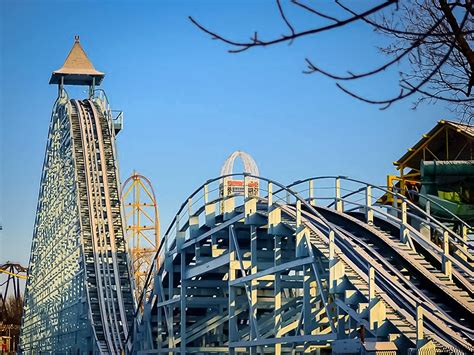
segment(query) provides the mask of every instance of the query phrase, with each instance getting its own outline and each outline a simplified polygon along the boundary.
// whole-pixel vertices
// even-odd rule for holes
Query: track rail
[[[400,254],[399,250],[407,249],[388,238],[382,239],[377,230],[370,230],[371,226],[364,225],[357,219],[350,216],[345,216],[323,208],[317,210],[324,216],[326,221],[336,232],[336,243],[343,253],[344,257],[349,257],[358,267],[367,272],[368,265],[376,269],[376,284],[393,300],[396,307],[405,309],[412,317],[416,317],[415,310],[418,304],[424,308],[425,327],[442,346],[449,347],[454,346],[469,350],[474,339],[472,312],[472,302],[461,302],[470,300],[467,295],[462,299],[457,298],[449,291],[453,291],[454,285],[448,283],[449,287],[444,286],[442,281],[428,275],[435,269],[426,270],[424,265],[413,265]],[[321,220],[310,213],[304,213],[308,218],[321,227]]]
[[[86,272],[86,279],[92,324],[99,351],[105,353],[119,353],[125,349],[125,341],[128,335],[130,318],[127,314],[134,307],[130,296],[124,298],[124,293],[128,295],[130,291],[126,257],[125,257],[120,207],[120,201],[118,195],[117,178],[112,149],[111,134],[106,118],[98,112],[93,101],[89,100],[81,101],[71,100],[74,138],[77,143],[76,160],[78,164],[81,205],[83,236],[84,234],[84,257]]]

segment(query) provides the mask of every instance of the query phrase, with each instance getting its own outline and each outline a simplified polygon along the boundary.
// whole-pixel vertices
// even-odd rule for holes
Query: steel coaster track
[[[471,302],[453,305],[450,301],[441,301],[428,291],[438,287],[437,292],[446,292],[435,281],[426,287],[417,280],[406,279],[403,268],[409,264],[402,258],[401,265],[391,265],[390,259],[399,255],[400,247],[397,243],[384,240],[385,254],[380,252],[381,241],[373,245],[354,231],[354,224],[360,221],[350,215],[338,214],[339,224],[327,217],[327,210],[317,209],[291,189],[268,179],[247,175],[242,178],[253,178],[280,187],[278,191],[258,200],[257,205],[253,204],[249,212],[264,217],[271,230],[273,209],[278,209],[281,216],[277,234],[290,231],[290,235],[297,235],[303,226],[310,231],[306,238],[311,248],[307,251],[311,256],[320,255],[331,258],[331,249],[345,269],[345,282],[331,291],[333,295],[340,294],[334,301],[338,308],[366,325],[369,333],[377,334],[364,319],[367,311],[359,311],[347,297],[357,291],[365,299],[369,283],[366,276],[369,267],[376,269],[377,293],[381,302],[385,304],[387,321],[398,329],[412,344],[416,344],[416,306],[423,303],[425,335],[434,342],[436,346],[447,351],[468,352],[472,351],[473,337],[469,315],[472,296],[465,298]],[[183,254],[178,251],[190,246],[194,238],[200,240],[199,234],[212,234],[212,230],[220,230],[229,224],[238,226],[243,217],[247,221],[247,201],[240,207],[235,207],[222,211],[213,218],[214,225],[210,225],[201,232],[191,229],[199,215],[213,205],[224,203],[226,199],[235,199],[233,195],[209,201],[207,194],[210,184],[224,178],[220,177],[208,181],[193,193],[181,207],[165,235],[165,242],[161,245],[148,279],[155,278],[155,288],[149,299],[141,299],[145,307],[144,319],[137,315],[139,334],[148,333],[149,344],[144,347],[138,344],[138,348],[144,349],[158,347],[164,350],[178,346],[189,351],[206,351],[201,348],[186,348],[186,344],[180,344],[181,338],[175,336],[173,328],[181,324],[181,337],[183,329],[183,318],[173,305],[179,303],[183,306],[183,292],[178,300],[172,296],[166,299],[163,285],[167,279],[170,286],[183,281],[176,280],[175,271],[170,274],[169,266],[181,260],[181,272],[183,272]],[[191,326],[188,341],[203,335],[202,328],[215,329],[229,320],[229,315],[211,314],[200,322]],[[168,340],[149,328],[153,317],[153,307],[161,307],[164,311]],[[278,340],[262,340],[248,341],[233,343],[251,347],[266,344],[276,344]],[[364,232],[361,236],[380,237],[381,231],[361,222]],[[297,203],[290,203],[289,199],[273,202],[276,193],[283,191]],[[248,319],[248,331],[238,334],[243,337],[251,335],[253,319]],[[461,315],[463,307],[468,313],[465,321],[460,323],[454,318]],[[195,207],[192,199],[204,199],[202,207]],[[304,312],[300,305],[295,304],[294,313]],[[206,347],[207,351],[221,351],[219,347]],[[260,207],[262,202],[268,204],[268,212]],[[335,247],[331,247],[331,233],[334,233]],[[449,289],[459,287],[450,283],[443,285]],[[267,329],[263,337],[272,336],[271,331]],[[330,268],[323,260],[322,270]],[[313,265],[314,274],[317,275],[317,267]],[[204,191],[204,197],[199,197],[200,191]],[[246,270],[251,274],[246,278],[252,278],[251,269]],[[420,270],[422,276],[428,270]],[[321,302],[326,303],[321,293]],[[245,200],[256,200],[247,196]],[[229,350],[236,349],[234,344]],[[154,320],[160,322],[160,316]],[[302,322],[300,317],[298,330]],[[291,323],[292,319],[285,320]]]
[[[116,171],[109,123],[104,115],[99,114],[94,102],[90,100],[79,101],[71,100],[72,111],[71,118],[76,154],[82,230],[84,240],[83,245],[87,289],[93,330],[98,349],[102,353],[119,353],[124,351],[129,329],[130,315],[133,304],[130,293],[130,284],[127,261],[124,248],[121,214]]]

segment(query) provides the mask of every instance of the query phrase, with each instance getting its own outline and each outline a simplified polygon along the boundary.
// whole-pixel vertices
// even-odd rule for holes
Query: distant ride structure
[[[0,352],[16,352],[19,341],[21,314],[23,306],[23,297],[22,297],[24,286],[27,276],[27,268],[18,263],[8,261],[0,266]]]
[[[244,193],[244,189],[247,188],[250,194],[258,194],[259,187],[258,183],[259,183],[258,179],[251,178],[246,180],[245,185],[243,179],[232,178],[235,162],[238,158],[241,160],[243,167],[243,172],[253,176],[259,176],[259,169],[255,161],[251,155],[243,151],[237,150],[227,157],[221,169],[220,175],[224,177],[221,182],[220,191],[221,196],[225,196],[233,194],[238,194],[242,195]]]
[[[131,257],[134,283],[134,291],[136,299],[140,298],[142,292],[149,292],[153,286],[151,282],[147,290],[144,289],[146,278],[150,270],[154,258],[160,244],[160,224],[158,206],[156,196],[152,185],[149,179],[134,171],[133,174],[122,184],[122,200],[124,207],[126,226],[126,237],[128,248],[128,252]]]
[[[20,282],[27,279],[27,268],[18,263],[10,262],[9,261],[5,263],[0,265],[0,272],[2,279],[0,285],[1,289],[0,296],[0,309],[3,313],[5,309],[5,304],[9,296],[11,296],[16,300],[20,300],[22,296],[21,287]]]

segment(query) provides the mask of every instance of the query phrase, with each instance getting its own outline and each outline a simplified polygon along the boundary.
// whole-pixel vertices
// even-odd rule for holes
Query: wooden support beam
[[[312,180],[309,180],[309,202],[312,206],[316,206],[316,201],[314,191],[314,180],[310,179]]]
[[[424,335],[423,314],[423,308],[419,303],[416,308],[416,342],[417,348],[418,348],[424,345]]]
[[[366,201],[365,212],[366,222],[369,224],[373,224],[374,212],[372,208],[372,186],[368,185],[367,187],[366,185]]]
[[[449,234],[447,230],[443,231],[443,247],[442,264],[442,268],[445,275],[447,277],[451,280],[452,280],[452,263],[450,259],[449,258]]]
[[[407,227],[407,205],[406,201],[403,201],[401,205],[401,212],[400,220],[401,218],[400,233],[400,241],[405,244],[408,243],[409,234],[409,230]]]
[[[186,280],[185,276],[186,272],[186,253],[183,249],[180,254],[180,258],[181,272],[180,271],[181,278],[180,301],[180,326],[181,342],[180,346],[181,354],[186,354],[186,336],[187,332],[186,325]]]
[[[369,298],[368,296],[369,304],[375,297],[375,269],[370,265],[369,264],[368,271],[368,276],[369,294]]]
[[[281,271],[275,272],[274,297],[274,317],[275,333],[275,337],[281,337],[282,319],[282,311],[281,309],[282,305],[281,282]],[[274,267],[275,269],[281,265],[282,252],[281,249],[281,236],[275,234],[274,239]],[[281,343],[275,343],[275,355],[281,355]]]
[[[229,279],[228,288],[228,297],[229,295],[228,307],[229,321],[228,319],[229,342],[234,342],[238,340],[238,330],[236,310],[236,290],[232,283],[236,278],[236,269],[232,266],[234,265],[233,261],[236,261],[236,255],[234,242],[231,236],[231,226],[229,226],[229,264],[228,281]],[[229,354],[234,355],[235,353],[235,348],[229,348]]]
[[[341,212],[343,212],[343,202],[341,198],[341,181],[339,177],[338,176],[335,180],[335,201],[336,211]]]
[[[251,261],[250,274],[255,275],[258,271],[257,267],[258,263],[257,256],[258,258],[257,241],[257,229],[254,225],[250,225],[250,253]],[[258,291],[258,281],[254,278],[250,283],[250,310],[252,319],[257,319],[257,313]],[[250,322],[251,334],[251,339],[256,340],[258,336],[257,322]],[[250,352],[253,355],[257,353],[257,347],[251,347]]]

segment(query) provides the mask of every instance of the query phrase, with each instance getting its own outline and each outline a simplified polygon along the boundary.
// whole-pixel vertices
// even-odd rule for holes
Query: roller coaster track
[[[140,298],[145,310],[143,315],[137,313],[134,348],[139,353],[177,351],[183,353],[237,352],[241,351],[279,353],[291,351],[307,352],[360,338],[360,326],[367,332],[366,340],[393,345],[403,354],[413,349],[438,350],[456,353],[471,353],[473,349],[473,267],[472,246],[465,235],[459,235],[416,206],[405,197],[385,189],[342,177],[313,178],[297,182],[288,187],[271,180],[245,174],[242,179],[259,179],[261,197],[249,195],[246,183],[244,195],[219,196],[216,192],[225,179],[238,177],[234,174],[209,180],[192,194],[182,206],[165,234],[148,280],[154,279],[154,288],[149,298]],[[333,196],[316,198],[314,184],[327,179],[334,179]],[[400,206],[377,206],[376,190],[382,193],[392,193]],[[342,197],[341,181],[356,185]]]
[[[130,286],[123,292],[122,285],[127,284],[128,269],[122,232],[119,192],[109,127],[109,123],[100,117],[94,103],[90,100],[80,101],[72,100],[72,127],[74,134],[74,142],[79,142],[76,148],[84,154],[76,155],[79,188],[81,199],[82,222],[84,243],[84,256],[86,268],[86,281],[89,285],[88,292],[94,331],[100,352],[118,353],[123,350],[124,340],[127,336],[129,320],[127,320],[126,309],[133,309],[133,302],[130,296],[124,300],[124,293],[130,295]]]
[[[134,307],[125,242],[123,234],[121,203],[119,193],[119,182],[114,143],[114,133],[107,102],[98,99],[79,101],[60,96],[54,110],[45,161],[30,263],[31,267],[27,284],[21,342],[23,351],[58,351],[62,352],[91,351],[95,353],[119,353],[125,351],[128,334],[132,321]],[[61,267],[62,275],[56,275],[57,267]]]

